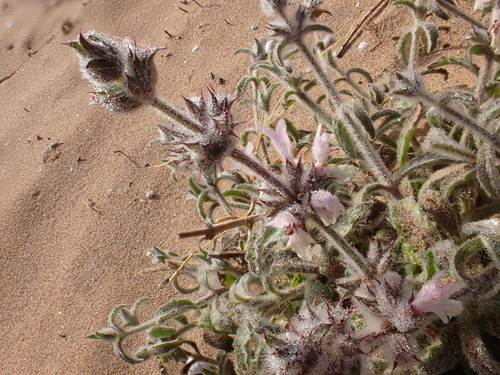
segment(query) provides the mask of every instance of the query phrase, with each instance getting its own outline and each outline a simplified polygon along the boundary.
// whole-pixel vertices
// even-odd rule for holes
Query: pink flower
[[[491,15],[492,23],[490,28],[491,42],[490,46],[494,54],[498,55],[499,53],[500,55],[500,23],[499,25],[500,19],[500,9],[498,8],[494,8]]]
[[[327,164],[328,159],[330,150],[329,134],[323,131],[323,126],[320,124],[318,127],[315,138],[313,143],[312,152],[314,158],[316,162],[315,165],[316,176],[325,176],[335,178],[341,181],[345,181],[350,175],[339,168],[335,165]]]
[[[336,222],[337,218],[343,210],[344,206],[340,202],[338,198],[327,191],[323,190],[316,190],[311,193],[310,203],[315,212],[316,212],[323,222],[325,226],[326,225],[334,224]]]
[[[294,250],[301,259],[307,261],[312,261],[312,255],[310,249],[310,245],[315,243],[312,237],[306,231],[299,227],[294,225],[293,228],[293,233],[290,237],[287,246]]]
[[[434,275],[432,279],[426,282],[411,305],[415,313],[419,314],[430,313],[435,313],[444,323],[448,323],[450,317],[458,316],[463,310],[462,303],[459,301],[448,299],[454,289],[452,285],[443,285],[439,284],[439,280],[444,273],[445,272],[439,272]]]
[[[490,4],[491,0],[475,0],[474,10],[482,9],[486,6]]]
[[[302,225],[299,220],[292,215],[289,211],[282,211],[276,215],[274,219],[267,223],[268,226],[272,226],[280,229],[285,228],[287,229],[287,233],[290,237],[286,246],[295,251],[300,258],[308,261],[312,260],[312,255],[309,250],[311,244],[316,243],[313,239],[302,227]]]
[[[273,146],[278,153],[284,161],[285,159],[295,165],[295,161],[293,155],[293,150],[292,145],[288,136],[286,124],[285,120],[281,119],[277,122],[276,131],[269,127],[264,128],[263,132],[270,140]]]
[[[323,132],[323,128],[321,124],[318,127],[315,138],[313,143],[312,152],[314,157],[316,161],[316,166],[325,166],[328,159],[330,148],[330,144],[328,134],[329,133]]]

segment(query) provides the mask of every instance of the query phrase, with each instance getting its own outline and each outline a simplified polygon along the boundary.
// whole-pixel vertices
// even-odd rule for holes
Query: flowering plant
[[[270,36],[256,41],[254,48],[237,50],[251,57],[249,75],[242,78],[237,88],[239,101],[253,104],[255,124],[240,126],[232,111],[236,99],[208,89],[208,97],[186,98],[186,109],[180,109],[159,98],[155,91],[156,73],[152,60],[157,50],[138,46],[91,31],[68,44],[79,53],[82,71],[95,89],[94,102],[113,110],[130,110],[140,105],[152,105],[172,121],[160,127],[159,142],[167,147],[166,162],[174,174],[189,171],[189,193],[197,202],[198,213],[208,227],[179,234],[183,236],[204,236],[210,243],[185,257],[153,247],[148,253],[153,261],[175,271],[168,276],[172,286],[187,297],[167,301],[149,321],[139,322],[134,306],[119,305],[110,314],[109,325],[90,337],[111,342],[120,358],[135,364],[157,356],[183,363],[182,374],[231,374],[441,374],[461,368],[468,373],[500,374],[500,282],[500,163],[500,73],[499,0],[477,1],[474,7],[493,17],[487,27],[447,0],[397,0],[392,3],[408,8],[415,24],[401,36],[398,46],[399,65],[383,81],[375,82],[369,72],[357,66],[344,71],[331,49],[331,29],[317,20],[325,13],[320,0],[303,0],[293,4],[286,0],[261,0],[263,9],[270,18]],[[418,56],[435,51],[439,34],[435,20],[447,20],[453,14],[471,24],[465,58],[443,56],[422,71]],[[425,77],[437,73],[447,76],[447,65],[456,65],[470,70],[476,79],[474,88],[452,87],[431,92]],[[303,130],[286,110],[299,104],[311,114]],[[186,334],[200,329],[204,342],[220,351],[210,357]],[[144,346],[133,351],[124,350],[127,337],[141,333],[147,337]],[[316,77],[308,78],[296,68],[298,59],[306,60]],[[276,120],[271,107],[281,104],[285,114]],[[360,74],[365,83],[354,81],[353,74]]]

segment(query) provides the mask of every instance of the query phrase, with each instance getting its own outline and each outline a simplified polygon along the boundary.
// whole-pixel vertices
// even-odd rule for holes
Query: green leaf
[[[196,305],[192,301],[184,299],[182,300],[174,300],[169,302],[162,306],[155,312],[154,317],[158,319],[158,322],[164,321],[171,318],[175,316],[182,315],[182,313],[187,311],[196,309]]]
[[[367,83],[372,83],[373,81],[373,80],[369,72],[361,68],[357,67],[353,67],[353,68],[348,69],[345,74],[349,77],[354,73],[355,73],[359,74],[363,76]]]
[[[285,120],[287,128],[287,131],[292,137],[296,143],[300,140],[300,135],[298,130],[294,124],[290,120],[286,119]]]
[[[410,30],[408,30],[401,36],[398,45],[398,57],[406,66],[409,62],[410,48],[413,36],[413,32]]]
[[[239,82],[236,88],[237,90],[237,94],[238,96],[242,96],[247,87],[250,83],[253,83],[255,86],[256,87],[258,83],[257,82],[257,78],[254,76],[244,76]]]
[[[442,56],[441,58],[432,64],[430,64],[427,68],[432,69],[440,67],[447,65],[456,65],[461,66],[475,74],[477,76],[479,73],[479,67],[475,64],[465,59],[449,56]]]
[[[412,1],[408,0],[397,0],[393,2],[393,4],[398,5],[403,5],[409,8],[416,13],[418,9],[416,4]]]
[[[208,195],[208,191],[204,190],[206,191],[204,191],[198,195],[197,204],[198,213],[200,217],[204,220],[206,220],[208,215],[205,211],[204,207],[204,203],[208,201],[209,196]]]
[[[219,310],[218,305],[214,302],[210,311],[210,317],[211,321],[216,333],[225,334],[235,334],[237,330],[237,326],[229,316],[227,312],[224,313]]]
[[[357,158],[357,154],[356,149],[345,126],[341,120],[335,119],[333,124],[334,128],[334,133],[337,141],[340,147],[350,158],[355,159]]]
[[[475,157],[474,152],[452,139],[444,130],[436,128],[431,128],[426,135],[422,144],[422,149],[425,151],[440,155],[444,158],[454,160],[460,162],[475,162]]]
[[[366,218],[372,206],[372,202],[365,202],[348,208],[346,211],[344,211],[340,217],[334,225],[337,232],[341,235],[345,237],[349,234],[362,219]]]
[[[249,355],[250,347],[250,343],[252,339],[251,332],[247,324],[244,320],[239,326],[234,340],[234,349],[238,366],[243,370],[248,370],[250,363],[250,353]]]
[[[434,0],[430,0],[432,1],[428,1],[427,4],[431,13],[440,18],[446,21],[447,20],[450,18],[448,14],[438,5],[438,1]],[[443,0],[446,1],[448,0]]]
[[[454,259],[455,268],[460,276],[465,279],[471,279],[472,276],[470,272],[468,272],[468,260],[472,258],[476,254],[483,250],[484,245],[480,238],[476,236],[476,238],[470,240],[463,244],[456,253]]]
[[[469,48],[469,54],[474,55],[479,55],[481,56],[489,54],[490,52],[484,45],[476,44]]]
[[[481,187],[491,199],[500,199],[500,183],[499,164],[495,153],[489,145],[483,144],[479,149],[477,155],[477,163],[476,167],[477,171],[477,178]]]
[[[372,139],[375,138],[375,130],[372,121],[370,117],[364,109],[354,104],[351,108],[358,119]]]
[[[302,30],[302,34],[306,35],[305,34],[307,33],[319,31],[329,33],[333,33],[332,29],[324,25],[317,24],[313,24],[306,27]]]
[[[150,337],[162,339],[167,338],[173,335],[177,332],[177,330],[173,328],[165,326],[158,326],[154,327],[147,332]]]
[[[421,107],[417,105],[414,109],[411,115],[406,118],[404,125],[399,135],[397,143],[397,151],[396,156],[399,167],[402,167],[406,164],[410,147],[410,144],[414,134],[417,122],[421,113]]]
[[[399,180],[406,175],[418,169],[442,163],[450,163],[454,161],[450,159],[446,159],[441,155],[429,152],[412,159],[408,162],[397,172],[396,176],[396,180]]]
[[[485,86],[485,92],[489,98],[499,98],[500,96],[500,82],[494,81],[489,81]]]
[[[107,342],[114,342],[121,338],[122,337],[122,333],[115,329],[111,327],[107,327],[98,331],[93,334],[88,336],[88,338],[101,340]]]
[[[388,203],[389,213],[389,221],[401,237],[405,239],[405,242],[413,247],[421,250],[425,250],[429,248],[441,239],[439,232],[432,224],[413,197],[409,197],[401,200],[392,200]]]
[[[426,262],[427,280],[431,279],[436,272],[437,272],[435,254],[431,251],[426,251],[425,254]]]
[[[420,25],[420,29],[423,31],[427,41],[426,45],[426,49],[427,53],[429,53],[435,50],[437,46],[438,36],[438,30],[436,26],[433,22],[421,22]]]

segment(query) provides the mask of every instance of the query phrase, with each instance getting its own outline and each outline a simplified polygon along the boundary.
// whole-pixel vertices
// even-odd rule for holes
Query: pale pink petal
[[[352,173],[349,172],[341,169],[335,165],[329,164],[325,166],[316,165],[315,168],[316,168],[315,172],[316,176],[321,177],[325,176],[329,178],[334,178],[340,181],[340,182],[344,182],[350,178],[352,177]]]
[[[437,272],[433,278],[425,283],[415,299],[411,304],[412,308],[417,314],[430,313],[435,313],[444,323],[448,323],[450,318],[458,315],[464,310],[461,302],[449,298],[454,289],[452,285],[440,285],[439,280],[444,273],[442,272]]]
[[[491,18],[492,21],[490,29],[491,43],[490,45],[493,52],[496,55],[500,54],[500,9],[495,7],[492,11]]]
[[[315,243],[312,237],[306,231],[301,228],[294,226],[293,233],[290,237],[287,246],[297,253],[298,256],[303,260],[309,261],[312,260],[312,255],[310,251],[310,245]]]
[[[329,225],[335,223],[338,217],[344,209],[344,206],[340,202],[338,198],[327,191],[323,190],[315,190],[311,194],[310,202],[311,206],[321,219],[325,225]]]
[[[312,152],[314,157],[316,161],[316,165],[319,166],[324,167],[328,159],[330,148],[329,136],[327,132],[323,132],[323,128],[321,124],[320,124],[317,129],[315,138],[313,143]]]
[[[279,229],[287,228],[292,225],[300,222],[288,211],[281,211],[270,221],[267,224],[267,226],[272,226]]]
[[[269,138],[273,146],[283,160],[287,160],[295,165],[293,154],[291,141],[288,136],[286,124],[285,120],[281,119],[277,122],[276,131],[269,127],[265,127],[263,130],[264,134]]]
[[[482,9],[486,6],[490,4],[491,0],[475,0],[474,10]]]

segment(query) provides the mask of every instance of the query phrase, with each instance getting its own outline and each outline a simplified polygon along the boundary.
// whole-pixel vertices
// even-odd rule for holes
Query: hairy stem
[[[156,97],[150,104],[177,122],[183,125],[190,130],[196,133],[201,133],[203,130],[202,125],[188,116],[185,112],[166,102],[161,99]]]
[[[350,111],[346,105],[345,107],[338,111],[338,116],[343,122],[351,137],[352,137],[357,149],[365,161],[368,169],[374,176],[379,183],[392,189],[395,189],[391,173],[375,149],[374,150],[373,142],[360,122],[357,118],[355,114]]]
[[[233,149],[230,154],[233,159],[239,163],[250,169],[254,172],[261,177],[272,186],[280,191],[286,195],[290,199],[295,200],[295,193],[284,183],[268,170],[260,164],[248,156],[242,151],[239,149]]]
[[[338,107],[342,102],[338,92],[322,68],[318,63],[318,61],[311,53],[307,47],[301,39],[296,39],[295,43],[299,48],[304,55],[315,72],[319,79],[326,89],[328,97],[334,106],[334,107]]]
[[[343,255],[346,263],[358,273],[368,278],[372,276],[372,272],[366,263],[364,258],[353,245],[352,245],[344,238],[331,226],[326,226],[318,219],[314,219],[314,225],[319,231],[328,241],[329,243],[333,244],[338,251]]]
[[[477,105],[479,108],[482,102],[486,83],[490,76],[492,65],[493,60],[493,56],[487,53],[484,57],[482,66],[481,67],[477,81],[475,92],[475,96],[477,101]]]
[[[483,25],[483,24],[472,18],[467,14],[463,12],[452,4],[452,3],[446,0],[437,0],[438,3],[444,8],[448,10],[469,23],[475,27],[483,29],[487,29],[487,27]]]
[[[441,115],[447,119],[465,127],[485,142],[490,144],[498,151],[500,151],[500,138],[495,134],[488,131],[462,111],[447,104],[442,103],[435,97],[432,94],[424,92],[420,92],[420,98],[430,106],[433,107],[439,108]]]

